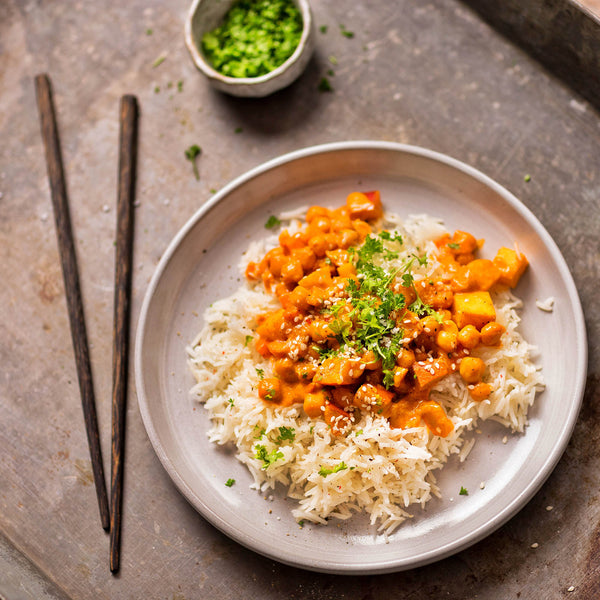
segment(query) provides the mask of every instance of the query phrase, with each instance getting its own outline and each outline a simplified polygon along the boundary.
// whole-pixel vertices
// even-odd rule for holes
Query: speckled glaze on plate
[[[275,560],[298,567],[330,573],[369,574],[390,572],[416,567],[444,558],[473,544],[506,522],[530,500],[555,467],[570,438],[583,396],[587,358],[585,326],[577,292],[565,261],[548,233],[527,208],[499,184],[469,166],[429,150],[394,143],[359,141],[323,145],[294,152],[255,168],[226,186],[199,210],[178,233],[164,253],[148,289],[141,312],[136,343],[135,371],[140,410],[150,439],[159,458],[180,491],[207,520],[239,543]],[[214,300],[232,293],[242,281],[237,264],[250,241],[265,236],[264,224],[268,217],[284,210],[314,204],[334,206],[343,203],[348,192],[358,189],[380,189],[386,210],[403,215],[423,212],[442,218],[450,231],[461,227],[487,240],[481,256],[492,257],[498,247],[516,242],[531,262],[516,291],[523,300],[521,331],[527,340],[538,346],[547,387],[530,412],[526,434],[514,434],[492,421],[480,425],[476,444],[464,464],[453,458],[437,476],[443,497],[410,509],[413,516],[386,540],[359,514],[347,522],[333,521],[326,527],[309,524],[299,527],[290,513],[294,501],[286,500],[284,488],[264,497],[250,488],[251,476],[230,449],[208,443],[206,432],[210,424],[205,410],[188,395],[193,379],[187,367],[185,347],[201,328],[203,310]],[[536,300],[556,299],[552,313],[536,308]],[[233,488],[223,485],[229,477],[237,480]],[[461,485],[469,490],[469,496],[459,495]]]

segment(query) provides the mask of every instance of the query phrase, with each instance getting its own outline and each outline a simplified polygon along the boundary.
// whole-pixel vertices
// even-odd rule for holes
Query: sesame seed
[[[539,547],[539,544],[537,542],[533,542],[535,543],[532,543],[530,547],[533,549],[535,549]]]

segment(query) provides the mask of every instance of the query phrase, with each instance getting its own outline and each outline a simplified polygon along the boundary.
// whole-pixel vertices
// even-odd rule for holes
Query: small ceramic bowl
[[[223,75],[214,69],[202,52],[200,41],[205,33],[211,31],[219,25],[227,11],[234,4],[235,0],[194,0],[188,14],[185,26],[185,42],[194,62],[198,69],[204,73],[215,88],[221,91],[235,96],[250,97],[264,97],[291,84],[304,70],[311,56],[314,44],[313,23],[312,16],[308,0],[293,0],[301,13],[303,21],[303,29],[300,41],[295,51],[282,65],[265,75],[249,78],[236,78]]]

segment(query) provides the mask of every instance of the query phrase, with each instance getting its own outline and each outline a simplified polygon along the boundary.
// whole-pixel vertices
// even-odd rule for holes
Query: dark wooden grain
[[[128,367],[130,297],[131,293],[133,240],[133,208],[135,188],[136,151],[138,110],[136,98],[127,94],[121,99],[120,112],[119,173],[117,211],[117,224],[113,337],[112,446],[110,536],[110,570],[114,573],[120,569],[120,552],[123,476]]]
[[[108,500],[100,444],[87,336],[75,249],[58,131],[49,77],[44,73],[35,77],[35,86],[43,139],[60,255],[75,359],[93,473],[102,526],[105,530],[110,526]]]

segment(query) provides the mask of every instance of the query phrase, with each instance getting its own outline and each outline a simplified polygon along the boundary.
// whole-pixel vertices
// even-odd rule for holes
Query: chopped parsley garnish
[[[468,490],[462,486],[461,487],[459,493],[461,495],[468,495]]]
[[[255,370],[260,380],[264,379],[264,370],[260,368],[256,368]]]
[[[249,343],[253,340],[253,336],[249,335],[246,335],[245,337],[245,341],[244,346],[247,347]]]
[[[266,393],[264,399],[270,401],[274,400],[276,392],[274,388],[269,388]]]
[[[282,426],[278,428],[280,433],[275,442],[280,445],[283,441],[288,440],[292,443],[295,439],[295,428],[291,427]]]
[[[321,25],[319,28],[320,32],[323,34],[327,33],[328,27],[327,25]]]
[[[152,68],[155,68],[159,66],[166,60],[166,56],[164,55],[160,55],[159,57],[155,59],[155,60],[152,64]]]
[[[342,35],[348,38],[353,38],[354,36],[354,32],[347,30],[343,24],[341,24],[340,27],[340,31]]]
[[[271,215],[268,219],[264,225],[266,229],[272,229],[280,225],[281,223],[280,219],[273,215]]]
[[[344,461],[341,461],[339,464],[332,468],[329,468],[321,467],[318,473],[323,477],[325,477],[330,474],[339,472],[348,468]]]
[[[285,62],[294,52],[300,41],[303,27],[302,15],[292,0],[237,0],[230,9],[219,26],[202,37],[201,45],[204,53],[214,68],[226,76],[240,78],[261,76],[271,72]]]
[[[453,242],[451,242],[447,244],[448,247],[452,249],[456,250],[460,248],[460,244]]]
[[[384,231],[376,235],[368,235],[361,247],[348,249],[357,270],[357,278],[348,280],[346,291],[348,295],[350,311],[341,312],[349,306],[347,302],[337,303],[325,310],[334,317],[327,323],[339,345],[337,350],[321,345],[316,347],[322,361],[349,348],[353,354],[361,355],[368,351],[372,352],[376,361],[380,360],[384,377],[383,384],[389,388],[393,383],[396,356],[402,347],[404,332],[400,322],[402,312],[407,308],[421,316],[425,314],[437,314],[430,306],[422,302],[415,287],[412,270],[415,265],[426,266],[427,256],[411,255],[401,266],[390,270],[382,266],[382,261],[398,259],[403,240],[399,234]],[[399,278],[403,286],[414,290],[416,299],[409,307],[404,294],[394,291],[393,283]]]
[[[199,174],[196,162],[196,158],[201,154],[201,149],[198,145],[194,144],[188,148],[185,152],[185,158],[191,162],[193,166],[193,171],[196,179],[199,180]]]
[[[232,487],[235,483],[235,479],[231,478],[230,478],[225,482],[225,486],[230,487]]]
[[[266,431],[263,427],[255,437],[255,439],[260,440],[265,435]],[[255,425],[254,429],[259,429],[259,425]]]
[[[531,180],[531,176],[528,174],[527,173],[524,177],[524,180],[525,182],[529,182]]]
[[[322,77],[318,85],[318,91],[321,92],[332,92],[333,88],[328,78],[326,77]]]
[[[279,459],[285,458],[283,454],[278,448],[274,448],[270,453],[265,446],[260,444],[256,444],[254,448],[255,448],[255,458],[263,461],[262,469],[266,469]]]
[[[234,407],[234,400],[233,398],[229,398],[228,401],[227,401],[230,407]]]

